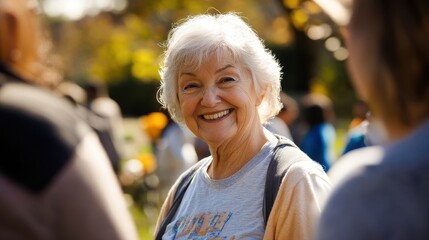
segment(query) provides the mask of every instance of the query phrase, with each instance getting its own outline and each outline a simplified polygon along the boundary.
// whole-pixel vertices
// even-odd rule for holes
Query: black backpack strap
[[[186,191],[196,174],[198,169],[205,163],[208,161],[204,160],[201,160],[195,164],[189,169],[187,171],[181,179],[176,189],[176,191],[174,195],[173,202],[169,210],[167,215],[161,224],[159,230],[156,235],[156,240],[161,240],[166,230],[167,225],[171,222],[177,211],[179,207],[184,195]]]
[[[267,173],[265,185],[263,205],[263,214],[265,226],[266,226],[271,211],[279,189],[282,182],[283,178],[290,167],[296,162],[300,161],[301,158],[292,158],[287,161],[281,161],[279,156],[281,152],[280,150],[288,146],[293,148],[291,149],[299,149],[291,140],[275,135],[279,139],[278,143],[274,149],[273,158],[272,158],[268,168]]]

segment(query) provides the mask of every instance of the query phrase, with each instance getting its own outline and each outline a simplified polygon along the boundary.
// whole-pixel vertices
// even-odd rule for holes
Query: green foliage
[[[106,82],[113,98],[118,101],[126,115],[135,115],[147,113],[154,110],[159,110],[159,104],[155,101],[156,87],[159,77],[158,71],[163,49],[161,45],[166,40],[168,32],[176,21],[195,14],[235,11],[241,14],[265,41],[278,58],[283,67],[284,79],[282,85],[285,90],[295,92],[304,92],[312,90],[314,86],[323,86],[324,91],[335,100],[341,100],[340,104],[345,106],[350,102],[349,97],[353,96],[341,63],[327,56],[324,46],[308,38],[304,30],[311,19],[306,15],[310,12],[317,12],[314,7],[306,1],[292,0],[249,0],[245,1],[225,0],[128,0],[128,7],[122,12],[118,13],[106,12],[74,22],[51,20],[55,43],[59,53],[64,59],[65,78],[82,84],[92,79],[96,79]]]
[[[153,239],[153,232],[150,231],[153,230],[153,226],[149,226],[149,224],[147,220],[147,217],[145,216],[143,211],[134,204],[130,207],[130,212],[133,218],[136,225],[137,230],[139,238],[140,239],[144,240],[145,239]]]
[[[350,82],[350,80],[346,70],[345,62],[340,62],[334,59],[331,54],[321,48],[322,51],[319,54],[319,60],[316,75],[317,76],[314,80],[313,85],[323,86],[325,92],[324,93],[330,97],[333,101],[336,114],[341,117],[350,118],[352,117],[352,111],[351,107],[357,99]]]

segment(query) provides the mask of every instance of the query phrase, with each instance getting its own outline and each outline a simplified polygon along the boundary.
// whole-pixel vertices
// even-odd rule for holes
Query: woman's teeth
[[[205,115],[203,115],[203,118],[207,120],[214,120],[222,117],[228,114],[229,112],[229,110],[226,110],[215,114]]]

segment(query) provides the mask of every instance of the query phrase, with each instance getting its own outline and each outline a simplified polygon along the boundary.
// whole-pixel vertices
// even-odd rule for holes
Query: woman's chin
[[[213,146],[220,145],[224,142],[229,140],[233,135],[231,132],[213,131],[212,132],[203,134],[201,134],[201,138],[208,144]]]

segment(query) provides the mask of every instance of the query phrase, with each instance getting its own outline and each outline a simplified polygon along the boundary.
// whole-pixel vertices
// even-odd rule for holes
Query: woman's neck
[[[213,160],[211,164],[208,169],[209,176],[213,179],[221,179],[226,178],[232,175],[238,171],[257,154],[268,140],[265,134],[262,126],[256,129],[252,129],[246,134],[242,134],[216,148],[217,149],[211,149]]]

